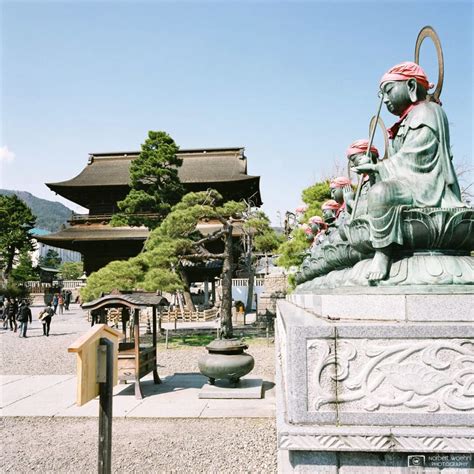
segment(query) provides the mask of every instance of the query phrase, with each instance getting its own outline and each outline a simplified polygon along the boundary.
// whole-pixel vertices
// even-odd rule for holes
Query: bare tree
[[[470,203],[474,196],[474,166],[472,165],[472,161],[468,161],[468,160],[464,158],[459,161],[455,163],[455,171],[458,178],[459,183],[461,191],[461,196],[464,202]]]

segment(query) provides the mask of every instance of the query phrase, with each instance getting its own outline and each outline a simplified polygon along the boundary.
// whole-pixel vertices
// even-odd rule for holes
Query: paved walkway
[[[197,373],[176,373],[162,378],[162,384],[154,385],[151,373],[142,379],[143,400],[135,399],[133,384],[114,386],[113,413],[115,417],[200,418],[229,417],[273,417],[275,413],[275,390],[272,382],[264,382],[262,399],[200,399],[198,394],[207,383],[207,378]],[[81,407],[76,406],[76,374],[68,375],[0,375],[0,416],[59,417],[98,417],[98,399],[93,400]],[[56,316],[54,330],[61,332],[66,327],[68,332],[77,332],[77,337],[90,327],[79,307],[74,307],[72,311],[62,316]],[[43,341],[34,336],[35,330],[40,331],[36,317],[41,308],[33,307],[33,325],[29,330],[32,337],[26,340],[17,339],[16,334],[10,342],[9,350],[15,351],[19,348],[29,351],[39,351],[38,358],[46,354],[43,345],[33,345]],[[215,329],[215,320],[208,323],[178,323],[178,328],[187,328],[208,326]],[[258,374],[251,373],[245,379],[259,379]],[[174,323],[165,323],[164,328],[174,329]],[[13,336],[12,332],[4,335],[4,337]],[[5,346],[1,352],[5,359]],[[49,355],[55,357],[55,351]],[[255,318],[253,313],[249,319]],[[61,351],[65,350],[61,344]]]
[[[159,418],[181,418],[185,417],[198,418],[241,417],[273,417],[275,413],[275,391],[272,383],[265,382],[263,387],[264,395],[263,399],[199,399],[198,394],[207,382],[207,378],[199,374],[177,373],[162,380],[162,384],[154,385],[151,374],[142,379],[143,400],[135,399],[133,384],[114,386],[113,411],[114,417]],[[37,376],[3,375],[0,378],[0,416],[11,416],[80,417],[98,417],[99,405],[98,397],[79,408],[75,403],[76,389],[76,375],[51,375]],[[249,376],[252,380],[259,377]]]

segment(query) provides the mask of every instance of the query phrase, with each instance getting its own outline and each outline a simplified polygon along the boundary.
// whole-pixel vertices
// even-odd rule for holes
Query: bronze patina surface
[[[430,94],[422,81],[409,77],[405,80],[398,77],[384,80],[380,85],[380,95],[388,111],[400,118],[389,131],[391,140],[381,160],[369,152],[348,155],[350,168],[361,176],[356,196],[351,186],[333,190],[332,198],[342,205],[335,221],[334,216],[324,213],[330,224],[324,236],[314,243],[296,276],[296,281],[303,289],[323,287],[334,288],[340,286],[381,286],[446,284],[467,285],[474,284],[474,258],[469,255],[474,249],[474,211],[462,200],[459,183],[452,162],[448,119],[439,101],[444,75],[444,62],[439,39],[432,28],[426,27],[420,33],[416,42],[415,58],[418,62],[421,43],[428,37],[434,41],[437,50],[439,66],[438,83],[434,93]],[[378,115],[371,119],[369,149],[376,124],[380,122]]]
[[[249,373],[254,368],[254,358],[250,355],[244,352],[249,347],[238,339],[216,339],[207,346],[208,354],[205,354],[199,359],[198,364],[200,372],[209,378],[210,385],[214,385],[216,379],[226,379],[230,382],[235,385],[239,382],[240,378]]]

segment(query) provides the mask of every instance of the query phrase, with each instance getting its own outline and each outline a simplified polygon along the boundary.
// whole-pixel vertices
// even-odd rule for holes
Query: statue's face
[[[402,114],[411,103],[407,81],[390,81],[382,84],[381,90],[384,96],[383,100],[388,110],[394,115],[401,116]]]
[[[371,163],[371,158],[364,153],[356,153],[358,154],[351,155],[349,158],[350,164],[351,162],[351,167],[358,166]]]
[[[334,210],[330,209],[324,209],[323,212],[323,217],[326,222],[330,222],[335,218],[335,214]]]
[[[340,204],[342,204],[344,199],[343,193],[343,189],[341,188],[331,188],[331,198]]]

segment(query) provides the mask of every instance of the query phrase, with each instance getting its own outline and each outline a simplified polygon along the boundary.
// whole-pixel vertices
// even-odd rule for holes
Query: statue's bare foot
[[[371,282],[377,282],[386,278],[388,275],[390,267],[391,259],[390,255],[380,251],[377,251],[370,265],[368,273],[366,274],[366,278]]]

